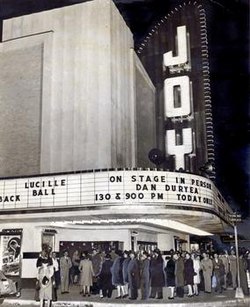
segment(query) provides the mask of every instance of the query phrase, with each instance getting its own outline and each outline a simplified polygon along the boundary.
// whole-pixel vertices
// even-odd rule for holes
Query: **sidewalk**
[[[58,301],[52,304],[53,307],[115,307],[119,306],[134,307],[137,305],[144,307],[152,307],[156,306],[167,307],[186,307],[184,306],[193,307],[214,307],[221,306],[226,307],[230,306],[235,307],[239,307],[250,306],[250,296],[247,296],[243,299],[235,299],[235,290],[227,290],[220,294],[218,293],[207,294],[202,292],[199,296],[195,296],[191,298],[186,297],[182,298],[176,298],[173,300],[168,300],[167,288],[164,288],[163,298],[162,300],[152,299],[145,301],[140,300],[132,301],[127,298],[125,299],[115,299],[116,295],[116,291],[113,291],[112,299],[102,298],[102,299],[97,295],[93,295],[88,298],[82,297],[79,293],[79,289],[77,286],[73,286],[70,290],[69,294],[62,294],[58,290]],[[7,307],[14,306],[27,306],[31,307],[39,306],[39,302],[35,302],[34,297],[34,289],[23,289],[22,294],[20,298],[6,298],[1,306]]]

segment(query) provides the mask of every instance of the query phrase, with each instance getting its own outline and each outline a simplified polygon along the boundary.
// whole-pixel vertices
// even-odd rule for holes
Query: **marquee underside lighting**
[[[74,225],[89,226],[89,225],[94,226],[99,226],[104,225],[108,226],[115,225],[115,226],[131,224],[134,225],[138,224],[142,224],[150,226],[165,228],[165,230],[172,230],[194,235],[203,236],[209,236],[213,235],[213,234],[187,225],[176,221],[170,220],[158,219],[144,218],[140,219],[140,218],[136,219],[130,218],[132,219],[109,219],[87,220],[81,220],[57,222],[52,222],[51,225],[55,227],[65,227]]]

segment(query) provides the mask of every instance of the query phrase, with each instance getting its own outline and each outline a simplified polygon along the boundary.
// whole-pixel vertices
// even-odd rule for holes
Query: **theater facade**
[[[42,248],[49,248],[59,253],[68,248],[71,254],[75,249],[85,251],[97,247],[106,251],[113,247],[117,249],[152,250],[157,247],[164,251],[172,249],[190,249],[190,235],[205,236],[221,232],[230,223],[229,215],[233,212],[213,182],[217,174],[213,168],[209,175],[200,172],[203,166],[214,161],[212,120],[205,15],[201,6],[194,1],[179,7],[152,29],[138,48],[134,47],[133,36],[112,0],[95,0],[74,5],[4,20],[3,25],[3,39],[0,45],[0,108],[1,112],[0,131],[1,144],[0,151],[0,266],[8,276],[19,276],[25,281],[36,277],[36,260]],[[153,158],[148,155],[152,150],[156,154]],[[193,15],[197,17],[193,23]]]

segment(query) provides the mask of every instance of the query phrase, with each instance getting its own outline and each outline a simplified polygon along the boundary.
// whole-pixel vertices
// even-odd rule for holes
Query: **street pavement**
[[[139,293],[139,297],[136,301],[132,301],[127,298],[123,299],[115,299],[117,293],[115,289],[113,292],[112,298],[100,298],[97,294],[87,298],[80,295],[78,286],[71,286],[69,294],[62,294],[58,291],[58,301],[52,304],[53,307],[124,307],[122,306],[131,307],[135,307],[135,305],[143,307],[152,307],[156,306],[173,307],[214,307],[221,306],[226,307],[230,306],[235,307],[241,307],[250,306],[250,295],[240,299],[235,299],[235,290],[227,290],[220,294],[214,292],[211,294],[201,292],[199,296],[195,296],[190,298],[186,296],[183,298],[176,298],[173,300],[169,300],[168,297],[167,288],[164,288],[163,296],[164,298],[160,300],[156,299],[149,299],[145,301],[140,300],[140,291]],[[5,298],[1,305],[5,307],[22,306],[32,307],[39,306],[39,302],[34,301],[34,296],[35,290],[31,289],[23,289],[22,294],[20,298]]]

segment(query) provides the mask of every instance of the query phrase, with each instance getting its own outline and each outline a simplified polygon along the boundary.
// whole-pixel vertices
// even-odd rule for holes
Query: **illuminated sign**
[[[206,22],[206,12],[202,5],[196,1],[189,1],[184,4],[178,5],[170,12],[158,21],[149,31],[147,36],[138,44],[137,52],[143,64],[156,87],[156,106],[157,143],[160,150],[166,155],[165,160],[162,164],[163,168],[173,171],[182,169],[194,174],[200,174],[200,169],[207,161],[214,162],[215,157],[214,146],[213,123],[209,68],[207,27]],[[210,178],[215,178],[214,169],[210,176]]]
[[[74,173],[68,173],[64,175],[46,176],[0,180],[0,210],[9,209],[45,208],[52,207],[82,206],[86,205],[91,206],[98,204],[106,204],[147,205],[161,203],[165,205],[169,205],[198,206],[216,209],[217,211],[226,212],[227,208],[226,203],[212,182],[208,179],[191,174],[160,171],[128,170],[122,171],[113,171]]]
[[[181,75],[180,76],[168,78],[164,81],[165,116],[168,118],[176,118],[180,117],[180,121],[183,121],[182,117],[188,116],[192,113],[191,102],[191,95],[192,91],[190,90],[191,84],[189,76]],[[193,150],[193,133],[191,128],[182,128],[179,132],[179,140],[175,129],[169,130],[166,131],[166,153],[175,156],[175,169],[185,169],[185,160],[184,158],[185,154],[190,154]],[[164,54],[164,65],[171,68],[176,65],[178,66],[177,71],[183,73],[184,68],[186,67],[182,65],[188,63],[188,52],[186,26],[177,27],[177,54],[175,57],[171,51]]]
[[[176,65],[185,64],[188,60],[187,51],[187,41],[186,26],[181,26],[177,28],[177,45],[176,43],[177,55],[173,57],[173,53],[174,52],[170,51],[164,54],[164,62],[165,66],[172,66]]]

